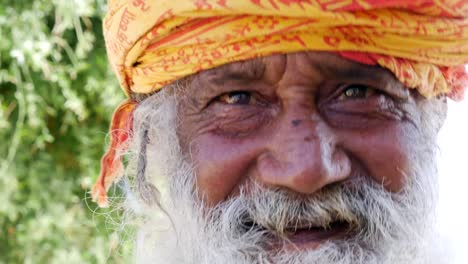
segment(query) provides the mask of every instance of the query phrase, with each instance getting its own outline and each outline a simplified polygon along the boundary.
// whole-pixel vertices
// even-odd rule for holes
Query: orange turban
[[[104,21],[104,32],[109,59],[125,91],[130,97],[135,93],[151,93],[176,80],[198,72],[228,63],[267,55],[310,50],[333,51],[348,59],[389,69],[403,83],[409,88],[414,88],[427,97],[444,94],[456,100],[461,100],[468,82],[468,76],[464,66],[468,61],[468,1],[462,0],[241,0],[109,0],[109,12]],[[112,142],[124,138],[123,142],[111,143],[111,148],[103,160],[103,169],[98,183],[93,190],[93,198],[103,205],[107,202],[105,193],[121,165],[112,148],[124,143],[129,136],[112,135]],[[113,123],[121,123],[123,117],[129,117],[135,104],[130,101],[123,104],[115,114]]]

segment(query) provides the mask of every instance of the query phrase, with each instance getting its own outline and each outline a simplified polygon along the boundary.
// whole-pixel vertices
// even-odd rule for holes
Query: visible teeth
[[[323,231],[323,230],[327,231],[337,227],[343,227],[343,225],[350,226],[350,222],[338,220],[329,222],[321,223],[315,223],[299,222],[296,224],[290,224],[285,226],[281,228],[274,226],[265,226],[251,220],[247,220],[242,222],[242,228],[246,231],[258,231],[263,232],[265,231],[274,232],[281,235],[290,235],[295,233],[299,231]]]
[[[340,225],[346,223],[344,222],[339,221],[335,221],[333,222],[329,222],[322,224],[318,225],[314,224],[304,224],[292,226],[288,226],[286,229],[287,232],[296,232],[299,230],[318,230],[316,229],[330,230],[334,226]]]
[[[326,224],[303,224],[299,225],[289,226],[288,229],[293,229],[297,230],[302,229],[310,229],[325,228],[331,224],[328,223],[324,223]]]

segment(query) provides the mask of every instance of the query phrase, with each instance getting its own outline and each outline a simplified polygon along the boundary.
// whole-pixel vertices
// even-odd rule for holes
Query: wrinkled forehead
[[[285,73],[292,70],[289,77],[297,80],[299,76],[309,79],[318,79],[321,81],[340,80],[348,82],[353,82],[372,85],[377,84],[386,92],[401,98],[408,98],[410,92],[408,88],[396,78],[394,74],[389,70],[377,65],[368,65],[352,61],[344,58],[332,52],[324,52],[310,51],[294,53],[271,55],[227,64],[210,69],[202,71],[190,77],[186,78],[188,86],[200,92],[204,89],[208,89],[207,83],[218,85],[228,85],[234,82],[247,84],[261,80],[274,84],[285,78]]]

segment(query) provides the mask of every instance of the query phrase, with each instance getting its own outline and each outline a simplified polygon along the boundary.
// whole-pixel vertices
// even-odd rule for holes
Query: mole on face
[[[296,120],[292,120],[292,122],[291,122],[294,127],[295,127],[299,126],[302,121],[297,119]]]

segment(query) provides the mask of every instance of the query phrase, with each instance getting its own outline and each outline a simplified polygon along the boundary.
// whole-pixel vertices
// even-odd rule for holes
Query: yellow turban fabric
[[[415,88],[426,97],[445,94],[456,100],[462,99],[468,79],[464,66],[468,61],[468,0],[152,0],[109,0],[109,11],[104,21],[104,33],[109,59],[126,93],[131,97],[135,93],[152,93],[169,83],[192,74],[228,63],[267,55],[310,50],[333,51],[346,58],[363,63],[385,67],[409,88]],[[114,149],[125,143],[129,135],[113,135],[111,147],[103,160],[103,168],[100,179],[93,190],[93,198],[103,205],[107,203],[106,192],[121,166]],[[128,126],[122,117],[130,117],[135,104],[127,101],[115,113],[112,127]]]
[[[418,88],[423,95],[430,96],[443,93],[450,93],[455,88],[461,89],[450,74],[460,75],[464,69],[458,67],[468,62],[468,1],[462,0],[248,0],[109,0],[109,13],[105,19],[104,32],[110,62],[118,74],[122,87],[129,93],[150,93],[173,81],[197,72],[231,62],[272,54],[312,50],[355,52],[365,52],[364,56],[391,71],[410,88]]]

